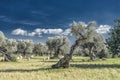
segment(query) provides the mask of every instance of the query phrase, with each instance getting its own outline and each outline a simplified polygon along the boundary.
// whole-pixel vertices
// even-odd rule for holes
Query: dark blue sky
[[[69,28],[69,24],[74,20],[77,21],[81,21],[88,22],[94,20],[98,23],[98,25],[102,24],[102,25],[106,24],[110,25],[114,25],[113,19],[120,18],[120,0],[0,0],[0,30],[4,32],[7,37],[12,38],[19,38],[16,36],[11,34],[12,30],[19,28],[29,31],[32,31],[37,28],[60,28],[65,29]],[[20,36],[19,37],[23,38],[29,38],[31,37]],[[37,39],[37,37],[34,37],[34,39]],[[44,36],[43,40],[45,38]]]

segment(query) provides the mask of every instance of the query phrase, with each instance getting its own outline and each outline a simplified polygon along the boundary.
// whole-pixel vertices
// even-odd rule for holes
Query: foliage
[[[11,54],[16,52],[17,50],[17,44],[16,40],[12,39],[6,39],[4,45],[3,46],[7,49],[6,53],[10,53]]]
[[[17,51],[17,47],[16,44],[17,46],[16,40],[4,38],[6,37],[4,36],[3,32],[0,32],[0,52],[2,53],[3,59],[1,60],[6,61],[16,61],[16,56],[12,54],[15,53]]]
[[[116,24],[110,31],[109,36],[110,34],[110,38],[107,39],[107,42],[108,48],[111,52],[112,53],[112,57],[116,57],[114,56],[119,57],[120,57],[120,20],[115,20]]]
[[[17,53],[20,54],[25,58],[31,59],[30,58],[33,52],[34,46],[34,44],[32,40],[20,40],[18,41],[17,50],[18,48]]]
[[[5,36],[3,32],[1,30],[0,33],[0,46],[2,46],[2,44],[3,44],[5,40]]]
[[[72,26],[71,31],[75,37],[76,37],[78,41],[76,45],[84,47],[83,48],[83,49],[87,48],[89,52],[89,55],[92,61],[93,60],[96,58],[96,54],[100,52],[100,51],[105,49],[105,46],[104,41],[102,36],[95,31],[96,22],[94,21],[90,22],[87,24],[86,24],[83,22],[78,22],[78,23],[74,21],[74,23],[73,21],[71,28]]]
[[[59,54],[62,53],[60,54],[65,54],[69,53],[70,47],[70,43],[68,38],[64,36],[55,36],[57,37],[52,37],[48,38],[47,42],[46,40],[46,44],[48,47],[48,49],[54,51],[54,56],[52,57],[58,57]]]
[[[34,43],[31,41],[25,41],[26,46],[25,51],[26,55],[28,53],[29,54],[33,53]]]
[[[18,41],[17,50],[18,48],[17,52],[23,54],[25,53],[26,45],[24,41]]]
[[[48,48],[45,44],[41,43],[36,43],[38,44],[34,44],[34,47],[33,52],[37,55],[41,55],[42,57],[45,53],[49,53],[47,52],[48,50]]]

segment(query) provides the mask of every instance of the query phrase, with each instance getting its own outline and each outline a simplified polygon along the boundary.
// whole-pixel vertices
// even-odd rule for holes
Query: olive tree
[[[4,42],[5,44],[5,36],[3,32],[1,30],[0,33],[0,54],[1,52],[3,57],[4,56],[6,51],[7,51],[3,45]]]
[[[60,53],[64,54],[69,53],[69,47],[70,43],[68,38],[64,36],[55,36],[57,37],[52,37],[48,38],[47,42],[46,43],[49,49],[49,50],[53,50],[55,52],[53,56],[53,57],[50,58],[58,58],[58,57]]]
[[[31,56],[33,52],[34,45],[33,41],[29,40],[27,41],[25,41],[25,43],[26,47],[24,52],[26,53],[24,54],[26,58],[30,59]]]
[[[12,39],[6,39],[5,45],[3,46],[5,46],[7,50],[8,51],[6,52],[11,54],[16,52],[17,50],[17,44],[16,40]]]
[[[20,40],[16,41],[18,42],[17,49],[17,53],[24,57],[25,57],[25,52],[26,46],[25,41]]]
[[[16,61],[16,57],[15,54],[17,50],[17,44],[16,40],[12,39],[6,39],[4,43],[3,42],[4,45],[3,46],[5,47],[6,51],[4,57],[5,55],[4,61]]]
[[[76,23],[78,22],[73,22],[71,26],[71,33],[76,37],[76,41],[75,42],[71,47],[69,54],[67,54],[55,64],[51,66],[53,67],[51,68],[55,68],[64,67],[64,68],[69,67],[69,63],[72,58],[73,53],[75,49],[79,46],[83,46],[82,45],[86,46],[89,50],[89,55],[91,60],[94,60],[96,57],[97,56],[93,53],[97,51],[95,50],[101,48],[97,46],[99,45],[100,43],[102,47],[103,45],[102,46],[103,42],[102,36],[99,35],[95,30],[96,23],[95,21],[91,21],[93,22],[89,22],[88,24],[82,23],[84,22],[80,22]]]
[[[3,57],[3,61],[15,61],[16,60],[15,56],[11,55],[17,51],[17,49],[16,44],[17,46],[16,40],[11,39],[7,39],[4,35],[4,33],[0,31],[0,52],[2,53]]]
[[[83,49],[79,47],[78,47],[74,50],[73,55],[74,55],[82,56],[83,54],[83,50],[82,52]]]
[[[46,52],[47,54],[48,46],[47,48],[46,44],[40,43],[36,43],[38,44],[34,44],[34,48],[33,51],[36,55],[40,55],[43,56]]]
[[[21,56],[25,58],[30,59],[31,56],[33,52],[34,46],[34,44],[32,40],[18,40],[17,49],[17,53],[21,55]]]

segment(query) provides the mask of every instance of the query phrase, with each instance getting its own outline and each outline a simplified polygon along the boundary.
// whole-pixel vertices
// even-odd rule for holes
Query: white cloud
[[[38,28],[33,31],[34,32],[29,32],[20,28],[13,30],[12,33],[13,35],[17,35],[28,36],[35,36],[42,37],[42,34],[52,34],[57,35],[62,34],[63,30],[59,28],[57,29],[44,29]]]
[[[61,29],[48,29],[48,33],[51,34],[59,34],[63,32],[63,30]]]
[[[64,30],[60,28],[54,29],[47,29],[37,28],[34,30],[30,32],[29,32],[26,30],[24,30],[20,28],[13,30],[12,33],[14,35],[20,35],[25,36],[29,36],[34,37],[32,36],[42,37],[42,34],[49,34],[58,35],[69,36],[67,35],[71,36],[72,35],[71,30],[70,28]],[[111,26],[107,25],[100,25],[96,30],[98,33],[103,34],[107,34],[111,28]]]
[[[19,35],[26,36],[27,35],[27,31],[20,28],[13,30],[12,33],[14,35]]]
[[[100,25],[96,30],[98,33],[103,34],[104,34],[108,33],[111,28],[111,26],[107,25]]]
[[[28,33],[28,36],[35,36],[37,34],[34,32],[30,32],[32,33]]]
[[[59,34],[63,32],[63,30],[61,29],[44,29],[38,28],[34,30],[36,31],[35,32],[38,34],[42,33],[47,34]]]
[[[36,33],[42,33],[41,29],[39,28],[38,28],[34,30]]]
[[[42,32],[46,34],[48,33],[48,30],[46,29],[41,29],[41,33]]]
[[[31,39],[17,39],[17,41],[22,41],[29,42],[33,42],[33,40]]]
[[[67,29],[61,34],[66,36],[70,34],[71,36],[71,29],[69,28]]]

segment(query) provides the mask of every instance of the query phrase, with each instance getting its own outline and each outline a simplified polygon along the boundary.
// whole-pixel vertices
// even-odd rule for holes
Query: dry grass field
[[[119,80],[120,78],[120,58],[112,59],[102,60],[92,61],[94,62],[86,60],[89,58],[79,57],[74,57],[73,60],[75,61],[71,61],[71,66],[70,68],[62,69],[64,68],[58,69],[51,69],[51,65],[57,62],[58,60],[59,59],[55,59],[47,61],[43,61],[43,58],[45,57],[35,57],[29,61],[25,59],[21,60],[20,60],[17,62],[0,62],[0,80]]]

